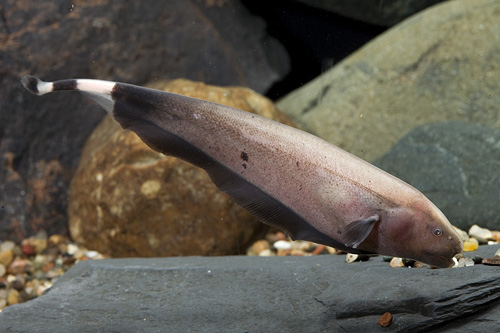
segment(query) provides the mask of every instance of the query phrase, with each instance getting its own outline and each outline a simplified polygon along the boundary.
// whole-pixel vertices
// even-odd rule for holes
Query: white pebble
[[[493,236],[492,232],[488,229],[482,228],[477,225],[473,225],[469,230],[469,236],[473,237],[477,239],[483,243],[486,243],[488,239],[492,239],[494,237]]]
[[[274,254],[270,249],[266,249],[262,251],[259,254],[259,256],[274,256]]]
[[[291,249],[292,246],[290,242],[282,240],[278,240],[280,241],[276,241],[273,245],[276,249],[281,250],[287,250]]]
[[[500,248],[499,248],[494,255],[496,257],[500,257]]]
[[[34,259],[33,262],[41,264],[45,264],[49,261],[47,255],[37,254]]]
[[[97,257],[98,255],[99,257],[99,252],[95,251],[87,251],[86,254],[87,257],[91,259],[93,259]]]
[[[5,241],[1,243],[0,248],[0,252],[6,251],[9,250],[13,250],[15,247],[15,243],[12,241]]]
[[[472,258],[465,258],[465,265],[466,267],[473,266],[474,266],[474,262]]]
[[[355,262],[359,257],[359,255],[357,254],[347,253],[346,256],[346,262],[351,263]]]
[[[68,244],[67,249],[67,253],[71,255],[73,255],[79,250],[78,246],[77,246],[74,244]]]
[[[453,267],[457,266],[455,267],[465,267],[465,258],[461,258],[458,260],[458,264],[457,264]]]

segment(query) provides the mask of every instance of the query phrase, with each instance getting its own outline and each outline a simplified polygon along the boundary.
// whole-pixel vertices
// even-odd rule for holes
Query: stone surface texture
[[[500,33],[500,1],[478,0],[474,1],[447,1],[416,14],[390,29],[314,80],[286,96],[277,103],[278,107],[302,124],[305,129],[366,160],[372,161],[386,152],[403,136],[417,125],[448,120],[460,120],[500,128],[500,93]]]
[[[416,128],[404,137],[386,154],[373,163],[379,167],[416,187],[437,205],[453,224],[464,230],[468,230],[474,224],[493,230],[500,230],[499,199],[500,177],[500,129],[495,129],[479,125],[461,122],[445,122],[423,125]]]
[[[391,26],[412,15],[428,7],[443,1],[444,0],[420,0],[416,1],[400,0],[386,0],[382,1],[364,0],[297,0],[297,1],[316,8],[320,8],[337,14],[367,23],[385,26]]]
[[[236,257],[140,259],[116,259],[80,262],[58,280],[46,294],[29,302],[8,307],[0,315],[0,330],[11,332],[42,331],[61,332],[73,331],[84,332],[106,331],[239,332],[428,332],[493,332],[500,326],[500,278],[498,266],[475,265],[471,267],[446,269],[414,268],[392,268],[378,256],[365,262],[347,264],[342,254],[306,257]],[[493,256],[499,246],[483,246],[477,251],[466,255]],[[390,326],[382,328],[377,321],[384,312],[390,312],[394,318]]]
[[[0,4],[0,133],[0,238],[18,240],[44,229],[50,234],[67,232],[67,194],[70,180],[77,166],[82,147],[87,137],[104,115],[100,109],[76,94],[59,94],[41,97],[30,95],[20,84],[21,76],[32,74],[49,81],[70,78],[93,78],[140,84],[159,79],[171,79],[181,77],[213,84],[246,86],[260,92],[266,91],[272,83],[282,78],[288,69],[288,57],[283,47],[267,34],[264,22],[247,11],[238,0],[222,1],[177,0],[163,1],[121,1],[99,0],[81,1],[55,0],[39,1],[17,0],[3,0]]]
[[[131,131],[124,130],[108,116],[94,131],[84,147],[80,163],[71,184],[69,203],[69,224],[71,236],[77,243],[114,257],[147,256],[225,255],[244,253],[253,240],[264,235],[267,227],[234,202],[225,194],[218,190],[204,170],[173,157],[168,157],[152,150]],[[168,82],[156,82],[151,87],[192,97],[208,100],[258,114],[294,126],[289,118],[274,107],[270,100],[246,88],[231,87],[223,88],[186,80],[179,79]]]

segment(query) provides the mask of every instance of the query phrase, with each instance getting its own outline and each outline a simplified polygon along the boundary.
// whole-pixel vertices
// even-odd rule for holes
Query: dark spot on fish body
[[[242,151],[240,156],[243,161],[248,162],[248,155],[247,153]]]
[[[76,90],[77,88],[77,80],[73,79],[66,79],[68,80],[63,80],[55,81],[53,84],[53,89],[54,91],[65,90]]]
[[[248,166],[244,163],[243,165],[242,163],[243,168],[246,169],[247,167]]]
[[[299,167],[299,161],[296,161],[296,166]]]

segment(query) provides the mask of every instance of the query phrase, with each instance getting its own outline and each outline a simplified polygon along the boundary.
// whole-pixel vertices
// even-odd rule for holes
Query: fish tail
[[[113,102],[111,95],[116,82],[90,79],[68,79],[51,82],[46,82],[41,80],[37,77],[30,75],[26,75],[21,80],[22,85],[33,94],[38,95],[42,95],[53,92],[60,91],[78,91],[100,104],[109,114],[112,110]]]

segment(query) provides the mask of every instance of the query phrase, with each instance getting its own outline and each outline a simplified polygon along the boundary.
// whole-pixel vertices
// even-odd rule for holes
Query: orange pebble
[[[390,325],[392,323],[393,317],[391,313],[389,312],[387,312],[380,316],[380,317],[378,320],[379,325],[383,326],[381,327],[386,327]]]

